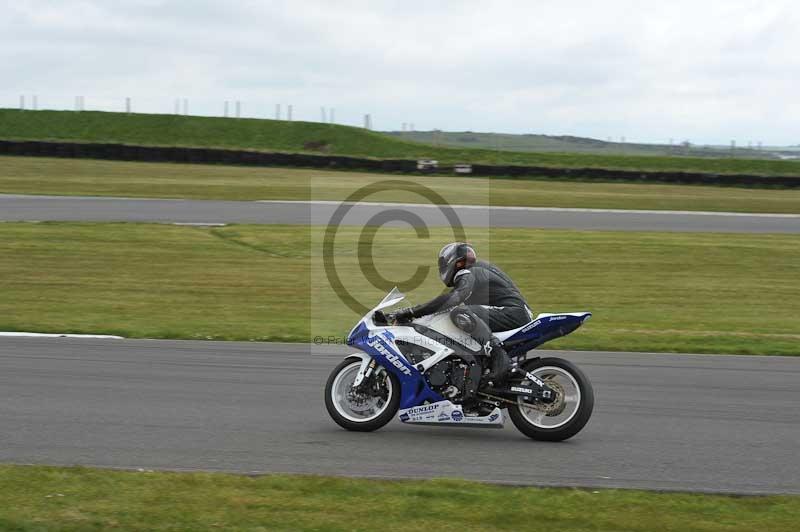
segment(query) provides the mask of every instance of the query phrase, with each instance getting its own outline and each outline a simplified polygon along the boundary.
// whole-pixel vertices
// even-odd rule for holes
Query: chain
[[[478,392],[478,394],[477,395],[485,397],[490,399],[494,401],[497,401],[502,403],[506,403],[514,405],[516,404],[516,402],[500,397],[489,394],[482,392]]]

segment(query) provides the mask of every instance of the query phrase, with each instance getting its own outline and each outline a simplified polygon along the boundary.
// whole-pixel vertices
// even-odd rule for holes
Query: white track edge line
[[[76,334],[44,333],[20,332],[4,332],[0,331],[0,337],[30,337],[53,338],[65,337],[68,338],[81,338],[104,339],[125,339],[122,336],[106,335]]]
[[[778,213],[760,213],[699,211],[662,210],[610,209],[581,208],[537,207],[515,206],[494,206],[450,204],[445,205],[422,203],[363,202],[344,202],[325,200],[304,201],[300,200],[255,200],[256,203],[279,204],[336,205],[357,205],[391,207],[424,208],[433,208],[450,207],[456,209],[527,211],[540,212],[561,212],[592,213],[676,215],[718,216],[727,217],[751,217],[800,219],[800,214]]]

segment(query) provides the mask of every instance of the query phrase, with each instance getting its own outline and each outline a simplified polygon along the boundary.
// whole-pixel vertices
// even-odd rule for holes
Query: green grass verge
[[[201,228],[148,224],[0,223],[0,330],[117,334],[133,337],[308,341],[315,336],[344,335],[359,317],[345,307],[327,285],[320,251],[321,228],[294,226],[237,226]],[[793,235],[597,232],[504,229],[470,230],[467,234],[482,255],[496,261],[516,280],[535,312],[592,310],[595,317],[574,334],[547,344],[553,348],[800,355],[800,237]],[[430,240],[419,239],[412,230],[382,228],[375,233],[374,255],[377,272],[401,286],[420,265],[432,265],[441,243],[452,239],[451,232],[432,228]],[[358,263],[360,227],[341,227],[336,240],[336,267],[345,285],[364,304],[376,303],[385,293],[364,281]],[[409,303],[419,303],[442,290],[432,271],[421,286],[409,294]]]
[[[92,142],[114,142],[130,144],[232,148],[292,152],[310,151],[310,145],[324,146],[324,153],[383,158],[409,158],[432,157],[444,162],[478,162],[499,164],[537,165],[555,167],[584,167],[662,171],[691,171],[713,173],[737,173],[761,175],[800,175],[800,164],[790,161],[723,158],[719,159],[705,158],[582,154],[574,153],[531,153],[438,147],[405,141],[386,135],[352,127],[317,123],[251,119],[235,119],[189,116],[57,111],[23,111],[0,108],[0,138],[23,140],[50,140]]]
[[[504,530],[531,530],[545,528],[562,531],[679,531],[729,532],[757,530],[766,532],[795,530],[800,518],[800,497],[786,496],[751,497],[616,490],[551,489],[495,486],[458,480],[394,481],[279,475],[255,477],[202,473],[138,472],[31,466],[0,466],[0,528],[19,532],[51,530],[292,530],[368,531],[383,530],[423,531]]]
[[[0,193],[75,195],[242,200],[272,199],[285,200],[341,200],[366,184],[388,179],[398,179],[422,184],[436,191],[453,203],[556,207],[725,211],[783,213],[800,213],[800,190],[749,189],[726,187],[607,183],[542,180],[524,180],[409,176],[397,177],[375,174],[297,169],[121,162],[21,157],[0,157]],[[366,199],[373,201],[418,202],[425,200],[414,194],[395,191]]]

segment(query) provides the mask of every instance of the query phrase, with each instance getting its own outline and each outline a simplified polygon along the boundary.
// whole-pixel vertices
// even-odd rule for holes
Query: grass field
[[[315,336],[344,336],[359,316],[348,310],[326,284],[319,243],[321,229],[295,226],[237,226],[202,228],[150,224],[0,223],[0,330],[118,334],[133,337],[309,341]],[[548,344],[552,348],[800,355],[800,238],[794,235],[764,235],[592,232],[497,229],[467,234],[484,258],[494,259],[516,280],[535,312],[592,310],[595,317],[576,333]],[[419,266],[432,265],[440,244],[453,238],[449,231],[431,230],[431,240],[421,240],[410,230],[382,228],[375,233],[375,268],[390,280],[403,281]],[[359,227],[341,227],[336,241],[335,264],[344,284],[364,304],[376,303],[385,292],[364,282],[357,260]],[[423,285],[409,294],[409,303],[418,303],[438,293],[442,286],[431,272]]]
[[[385,175],[297,169],[121,162],[21,157],[0,157],[0,193],[74,195],[243,200],[272,199],[301,200],[342,200],[358,188],[376,181],[399,178]],[[559,207],[689,210],[785,213],[800,213],[800,190],[751,189],[722,187],[581,182],[545,180],[525,180],[402,176],[402,180],[420,183],[440,193],[451,203]],[[393,192],[385,195],[367,198],[376,201],[420,202],[425,200],[412,193]]]
[[[791,161],[723,158],[701,158],[587,154],[571,153],[534,153],[473,149],[444,148],[401,140],[390,136],[353,127],[307,122],[291,122],[271,120],[218,118],[189,116],[59,111],[24,111],[0,108],[0,139],[35,140],[56,140],[90,142],[116,142],[129,144],[234,148],[287,152],[320,151],[325,153],[384,158],[409,158],[432,157],[444,162],[476,162],[561,167],[586,167],[645,170],[690,171],[713,173],[740,173],[762,175],[800,175],[800,163]]]
[[[0,465],[0,529],[20,532],[54,530],[253,530],[407,531],[526,530],[545,528],[561,531],[677,531],[729,532],[758,530],[766,532],[793,531],[800,518],[800,498],[788,496],[744,497],[617,490],[550,489],[494,486],[455,480],[387,481],[277,475],[249,477],[222,474],[108,471],[91,469]]]

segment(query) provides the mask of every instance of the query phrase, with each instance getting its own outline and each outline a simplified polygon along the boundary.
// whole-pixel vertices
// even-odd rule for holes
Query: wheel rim
[[[386,411],[392,398],[393,390],[391,379],[386,375],[380,389],[385,392],[385,397],[373,395],[357,394],[353,392],[352,387],[361,365],[360,360],[344,367],[335,378],[331,390],[331,398],[336,411],[343,417],[354,422],[367,422],[376,418]]]
[[[564,369],[552,366],[546,366],[535,369],[532,373],[551,387],[556,391],[556,399],[553,403],[545,405],[541,404],[534,405],[523,401],[522,397],[518,397],[519,411],[527,422],[539,428],[550,429],[561,427],[575,417],[581,404],[581,392],[577,381],[571,373]],[[531,381],[525,379],[522,384],[532,385]]]

